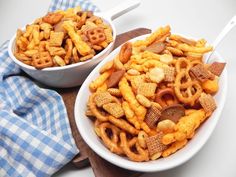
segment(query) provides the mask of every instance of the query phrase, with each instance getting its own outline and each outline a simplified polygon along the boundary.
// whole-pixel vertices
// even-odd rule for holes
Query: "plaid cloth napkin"
[[[17,176],[27,177],[40,176],[38,177],[50,176],[67,163],[79,152],[74,141],[69,124],[66,110],[62,98],[55,91],[41,88],[28,78],[21,75],[22,70],[10,59],[7,51],[8,41],[6,41],[0,48],[0,177],[19,177]],[[88,0],[53,0],[48,11],[53,11],[57,9],[65,9],[79,5],[83,8],[81,9],[94,11],[98,9]]]

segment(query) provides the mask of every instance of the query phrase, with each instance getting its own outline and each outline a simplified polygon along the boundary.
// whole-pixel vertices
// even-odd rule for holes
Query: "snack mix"
[[[96,16],[90,11],[81,11],[81,7],[77,7],[73,8],[70,8],[65,11],[59,10],[49,13],[43,17],[36,19],[33,24],[27,25],[24,31],[20,29],[17,30],[15,49],[14,54],[16,58],[26,64],[34,67],[37,69],[41,69],[49,67],[62,66],[89,60],[109,45],[113,41],[112,30],[110,26],[104,22],[101,18]]]
[[[120,52],[113,60],[106,63],[100,70],[100,74],[89,86],[91,93],[88,104],[87,116],[95,118],[94,129],[96,134],[110,151],[119,155],[126,157],[132,161],[139,162],[153,160],[169,156],[185,146],[190,139],[193,138],[198,128],[213,112],[216,108],[216,103],[213,96],[218,90],[218,79],[224,68],[225,63],[215,62],[211,64],[207,64],[203,62],[203,55],[212,50],[212,46],[207,46],[205,39],[195,40],[186,38],[179,35],[171,34],[169,25],[158,29],[145,39],[127,43],[122,46]]]

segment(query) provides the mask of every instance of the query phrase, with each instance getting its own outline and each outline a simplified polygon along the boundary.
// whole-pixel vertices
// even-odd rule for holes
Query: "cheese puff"
[[[126,118],[136,129],[140,129],[140,124],[132,109],[130,107],[128,102],[124,101],[122,104],[122,107],[124,111]]]
[[[210,51],[212,51],[213,47],[212,46],[202,47],[198,47],[190,46],[186,44],[178,44],[177,47],[179,49],[186,52],[202,53],[206,53]]]
[[[195,109],[186,109],[185,111],[185,115],[189,115],[196,111]]]
[[[181,43],[184,43],[194,46],[196,45],[196,41],[195,40],[186,38],[179,35],[171,34],[171,37],[170,35],[169,39],[177,41]]]
[[[167,148],[167,149],[162,152],[162,156],[165,157],[169,156],[185,146],[187,144],[188,140],[186,139],[185,139],[181,141],[177,141],[172,144],[171,145],[171,146]]]
[[[202,87],[205,92],[209,94],[213,94],[217,92],[219,88],[218,81],[218,79],[213,79],[215,80],[206,80],[206,81],[202,83]]]
[[[110,88],[106,90],[113,96],[117,97],[121,97],[122,96],[119,89],[115,88]]]
[[[131,108],[135,113],[138,118],[142,120],[144,119],[147,111],[145,107],[139,104],[139,103],[136,99],[131,87],[130,86],[125,77],[124,77],[120,80],[119,84],[119,88],[123,97],[129,104]]]
[[[147,46],[151,44],[155,41],[161,38],[165,35],[170,32],[170,26],[164,26],[166,27],[162,27],[158,29],[144,40],[139,40],[133,43],[135,44],[132,44],[136,47],[141,46]]]
[[[200,110],[194,111],[194,112],[186,116],[180,118],[178,123],[177,123],[175,127],[175,131],[173,133],[169,133],[163,136],[162,141],[163,144],[167,145],[176,141],[182,141],[182,140],[191,138],[191,136],[200,125],[207,117],[206,118],[205,113],[202,109]]]
[[[110,71],[107,71],[103,73],[93,81],[90,83],[89,87],[92,92],[96,91],[96,89],[102,85],[108,78],[111,74],[112,72],[112,70],[108,70]]]
[[[140,125],[141,123],[141,129],[145,131],[149,136],[151,131],[151,130],[145,122],[141,122]]]
[[[160,68],[167,67],[168,65],[156,60],[149,60],[147,61],[142,65],[143,71],[148,71],[150,67],[151,68],[157,67]]]
[[[139,94],[135,96],[137,97],[136,98],[139,103],[145,107],[148,107],[146,108],[151,107],[151,101],[147,98],[144,96],[140,94]]]
[[[134,69],[129,69],[127,72],[129,75],[134,76],[140,75],[140,72]]]
[[[39,25],[35,25],[32,32],[34,43],[36,45],[38,45],[40,41],[39,38]]]
[[[102,85],[97,88],[96,92],[102,92],[107,91],[107,87],[108,88],[106,83],[105,81]]]
[[[173,55],[178,56],[183,56],[184,53],[180,50],[176,48],[172,47],[166,47],[167,50],[170,51]]]
[[[143,66],[138,64],[134,64],[134,63],[130,65],[129,68],[130,69],[134,69],[140,72],[143,72],[144,70]]]
[[[82,56],[86,56],[86,55],[90,54],[91,50],[90,46],[85,42],[82,40],[81,36],[76,33],[74,29],[74,27],[71,23],[71,21],[66,21],[63,23],[63,27],[68,33],[68,34],[72,40],[78,51]]]
[[[179,43],[177,41],[173,40],[170,40],[169,38],[168,43],[169,44],[171,44],[169,45],[173,47],[176,48]]]
[[[118,119],[112,116],[108,116],[108,120],[117,127],[131,134],[136,134],[136,135],[140,132],[126,121],[127,120],[122,119]]]
[[[142,60],[143,57],[141,56],[144,54],[140,53],[136,53],[138,54],[132,54],[129,61],[127,61],[131,63],[130,64],[134,62],[135,63],[140,62],[138,61]]]
[[[160,55],[149,51],[144,51],[141,56],[142,56],[143,59],[147,59],[160,60]]]

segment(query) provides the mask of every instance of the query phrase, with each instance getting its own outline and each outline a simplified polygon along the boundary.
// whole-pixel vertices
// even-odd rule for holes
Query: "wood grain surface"
[[[72,162],[76,167],[81,168],[86,166],[91,165],[92,168],[96,177],[133,177],[138,176],[141,174],[136,172],[123,169],[116,166],[106,161],[100,157],[88,147],[86,143],[83,140],[80,135],[75,122],[74,113],[74,105],[77,94],[80,88],[81,87],[73,87],[75,88],[61,89],[56,89],[56,90],[63,98],[66,107],[73,136],[75,140],[76,144],[80,151],[80,152],[72,161]],[[152,31],[151,30],[144,28],[140,28],[121,34],[117,36],[114,49],[121,45],[123,43],[133,38],[141,35],[150,33]]]

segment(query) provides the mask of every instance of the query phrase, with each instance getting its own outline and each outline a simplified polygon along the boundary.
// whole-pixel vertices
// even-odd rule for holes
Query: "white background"
[[[114,21],[118,34],[139,27],[144,27],[154,29],[162,25],[171,24],[172,31],[194,37],[201,38],[203,37],[211,43],[217,35],[232,16],[236,14],[236,0],[167,0],[163,1],[157,0],[143,0],[141,6],[125,15]],[[152,177],[156,176],[169,177],[223,177],[236,177],[236,111],[236,78],[236,27],[225,39],[219,47],[219,51],[227,62],[227,67],[229,79],[228,91],[226,103],[220,120],[210,139],[197,155],[183,165],[173,169],[163,172],[142,175],[142,177]],[[0,0],[0,44],[8,39],[13,35],[17,28],[23,26],[37,17],[45,14],[49,6],[50,0]],[[67,165],[54,176],[61,177],[85,177],[94,177],[91,168],[86,168],[82,170],[78,170],[71,165]],[[116,0],[92,0],[102,10],[106,10],[125,0],[114,1]]]

